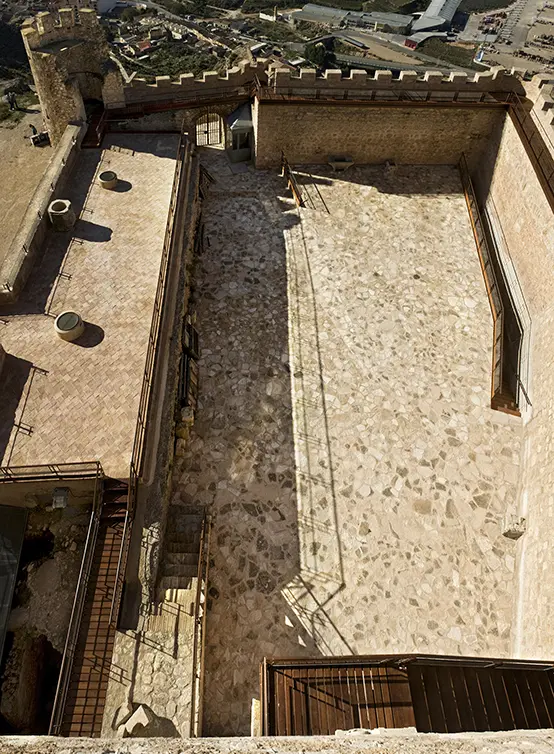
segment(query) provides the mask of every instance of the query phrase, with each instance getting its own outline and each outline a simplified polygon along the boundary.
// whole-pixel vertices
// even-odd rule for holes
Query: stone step
[[[166,553],[194,553],[198,556],[200,549],[200,540],[197,538],[192,540],[190,539],[166,542],[164,549]]]
[[[199,559],[198,552],[185,552],[181,551],[177,552],[166,551],[164,558],[164,568],[168,565],[197,565]]]
[[[176,542],[185,542],[190,541],[199,540],[201,535],[201,529],[190,528],[190,529],[182,531],[173,531],[175,530],[166,531],[166,540]]]
[[[198,568],[197,564],[193,565],[189,564],[174,564],[164,563],[163,568],[163,577],[170,576],[182,577],[197,576]]]
[[[174,576],[163,576],[160,581],[160,589],[166,593],[167,596],[167,590],[191,591],[195,592],[197,583],[197,577],[195,576],[186,577]]]
[[[167,589],[162,592],[164,601],[169,602],[176,603],[184,607],[189,615],[193,615],[196,596],[196,583],[194,583],[192,587],[187,589],[179,588],[175,588]]]

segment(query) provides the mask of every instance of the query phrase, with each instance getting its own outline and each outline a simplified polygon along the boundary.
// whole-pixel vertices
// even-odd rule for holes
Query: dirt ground
[[[27,137],[30,133],[29,124],[34,124],[40,131],[42,126],[42,116],[38,105],[34,105],[31,109],[15,127],[11,127],[4,122],[0,123],[0,152],[3,158],[0,162],[0,223],[2,230],[0,237],[0,265],[4,259],[18,229],[27,206],[42,176],[52,153],[52,147],[32,147]]]

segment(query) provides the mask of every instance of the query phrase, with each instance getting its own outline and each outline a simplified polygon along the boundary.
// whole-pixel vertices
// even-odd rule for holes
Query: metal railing
[[[529,153],[549,204],[554,212],[554,145],[549,134],[542,124],[537,119],[533,117],[529,108],[524,101],[513,91],[508,98],[509,108],[509,113],[524,145]]]
[[[392,88],[372,89],[365,87],[347,88],[339,84],[335,87],[320,87],[304,84],[299,80],[289,87],[280,84],[266,85],[254,82],[256,96],[262,101],[307,101],[320,100],[338,103],[366,103],[393,104],[404,103],[428,105],[440,105],[462,107],[473,107],[481,105],[506,107],[509,102],[509,92],[464,91],[444,88],[440,90],[426,89],[400,89]]]
[[[63,721],[63,717],[75,651],[80,629],[82,616],[95,549],[102,508],[103,470],[100,463],[96,463],[96,472],[91,515],[76,589],[62,659],[48,734],[53,735],[58,735]]]
[[[117,625],[121,605],[128,554],[140,480],[144,469],[144,454],[147,422],[151,404],[153,383],[158,358],[160,330],[164,305],[170,257],[173,246],[173,234],[178,195],[184,169],[191,146],[184,133],[181,133],[172,188],[168,215],[155,297],[139,403],[129,473],[129,481],[127,511],[110,615],[110,625]]]
[[[216,88],[203,91],[198,90],[184,93],[180,96],[171,96],[171,92],[167,92],[167,100],[162,97],[158,100],[154,99],[141,101],[140,99],[134,100],[130,96],[129,103],[125,108],[115,109],[108,114],[110,118],[118,118],[124,115],[130,116],[134,115],[139,116],[146,113],[160,112],[170,109],[176,109],[207,105],[212,103],[216,104],[225,101],[234,101],[238,99],[248,99],[252,92],[252,84],[248,83],[237,87],[227,88]],[[126,90],[131,94],[136,85],[130,84]]]
[[[459,168],[465,197],[488,297],[493,319],[493,342],[491,392],[491,403],[502,391],[504,312],[501,298],[487,243],[482,220],[465,156],[463,153],[459,163]]]
[[[300,187],[289,163],[283,151],[281,153],[281,175],[286,178],[288,188],[290,188],[296,203],[300,207],[304,206],[304,201],[302,197],[302,193]]]
[[[85,462],[53,464],[18,466],[10,466],[0,467],[0,483],[26,482],[54,480],[59,481],[74,479],[93,479],[97,476],[100,465],[97,461]]]
[[[193,678],[191,701],[190,737],[202,737],[202,709],[204,674],[204,651],[206,630],[209,565],[211,522],[210,516],[206,515],[202,523],[197,579],[197,588],[194,615],[193,660],[192,658]]]

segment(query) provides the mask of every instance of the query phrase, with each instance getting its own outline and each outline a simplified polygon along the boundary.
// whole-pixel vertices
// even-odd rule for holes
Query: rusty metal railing
[[[210,546],[211,524],[211,517],[207,515],[203,519],[202,526],[197,577],[197,588],[194,612],[193,658],[192,662],[193,678],[191,700],[190,733],[191,737],[202,737],[202,709],[204,674],[204,652],[206,629]]]
[[[98,468],[103,469],[98,461],[85,462],[16,466],[6,466],[0,467],[0,483],[26,482],[56,480],[57,481],[63,481],[73,479],[95,479],[98,473]]]
[[[59,735],[63,717],[75,651],[80,629],[82,616],[95,549],[102,508],[103,471],[100,463],[96,463],[96,470],[91,513],[84,550],[67,633],[53,706],[48,735]]]
[[[283,150],[281,153],[281,175],[286,178],[288,186],[291,190],[296,203],[300,207],[304,206],[304,201],[302,197],[302,193],[300,187]]]
[[[187,154],[191,147],[184,133],[181,133],[178,150],[159,273],[145,363],[129,472],[128,502],[121,548],[110,616],[110,625],[117,625],[121,604],[133,520],[136,508],[139,484],[144,468],[144,453],[147,423],[152,399],[152,388],[159,353],[159,338],[166,291],[169,264],[173,242],[173,234],[178,195]]]
[[[549,203],[554,212],[554,144],[549,134],[541,123],[533,117],[529,108],[517,93],[513,92],[508,96],[509,113],[521,139],[533,163],[538,178],[542,186]]]
[[[459,164],[460,174],[469,215],[489,302],[493,319],[493,342],[491,388],[491,405],[494,409],[496,399],[501,395],[503,386],[503,346],[504,324],[504,309],[485,234],[482,220],[465,155],[462,155]]]

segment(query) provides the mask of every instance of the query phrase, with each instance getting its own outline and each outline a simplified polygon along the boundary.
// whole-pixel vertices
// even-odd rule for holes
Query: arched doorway
[[[222,143],[222,119],[216,112],[207,112],[198,118],[196,122],[196,144],[200,146],[217,145]]]

